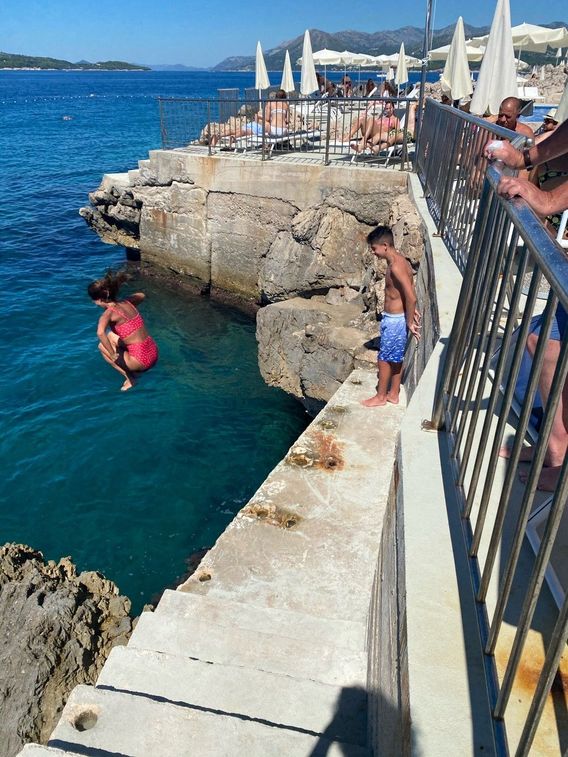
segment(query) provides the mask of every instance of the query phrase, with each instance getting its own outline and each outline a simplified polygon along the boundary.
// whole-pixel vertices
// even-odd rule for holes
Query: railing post
[[[330,140],[331,118],[331,105],[328,100],[327,107],[326,132],[326,140],[325,149],[324,164],[329,166],[329,146]]]
[[[210,100],[207,103],[207,126],[208,148],[208,153],[210,157],[212,155],[211,136],[211,113]]]

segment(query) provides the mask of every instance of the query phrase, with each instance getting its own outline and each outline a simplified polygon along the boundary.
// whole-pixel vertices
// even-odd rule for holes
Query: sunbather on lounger
[[[377,155],[382,151],[396,144],[402,144],[414,141],[415,137],[415,127],[417,103],[411,103],[408,108],[406,123],[404,127],[399,123],[398,127],[392,130],[386,135],[380,135],[371,139],[369,145],[373,154]]]
[[[381,142],[387,140],[390,136],[395,134],[399,128],[399,120],[394,114],[394,104],[390,101],[385,101],[381,116],[374,116],[369,113],[369,109],[359,118],[352,128],[348,138],[351,140],[360,128],[363,138],[357,143],[352,143],[350,147],[359,153],[364,152],[367,147]]]
[[[288,133],[289,109],[286,92],[280,88],[276,93],[274,100],[269,100],[265,106],[264,117],[266,128],[266,132],[272,136],[280,136]]]

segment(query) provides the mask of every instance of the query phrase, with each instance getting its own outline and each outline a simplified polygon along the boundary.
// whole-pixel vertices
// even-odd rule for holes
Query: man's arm
[[[556,130],[547,139],[540,142],[529,149],[528,156],[532,165],[539,165],[562,155],[568,152],[568,119],[556,128]],[[485,148],[485,156],[490,159],[496,159],[502,161],[509,167],[519,169],[524,169],[525,165],[523,153],[515,148],[509,143],[504,141],[495,153]]]
[[[510,198],[518,196],[523,198],[537,214],[544,217],[556,213],[562,212],[568,208],[568,180],[559,186],[549,191],[543,191],[530,182],[526,180],[513,177],[503,177],[500,182],[498,188],[499,194]]]

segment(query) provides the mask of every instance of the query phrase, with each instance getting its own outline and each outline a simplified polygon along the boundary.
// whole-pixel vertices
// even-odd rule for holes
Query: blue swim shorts
[[[553,317],[549,339],[558,341],[562,341],[567,328],[568,314],[562,305],[558,303],[555,313]],[[530,332],[539,335],[544,319],[543,313],[532,318]]]
[[[395,314],[387,313],[383,313],[381,323],[380,349],[378,359],[382,361],[394,363],[400,363],[403,361],[407,338],[407,330],[405,313]]]

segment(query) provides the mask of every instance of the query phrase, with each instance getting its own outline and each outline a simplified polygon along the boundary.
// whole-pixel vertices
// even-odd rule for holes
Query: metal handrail
[[[437,134],[430,119],[425,118],[417,170],[438,220],[441,236],[464,264],[464,278],[435,400],[431,427],[446,432],[455,481],[455,492],[461,508],[464,541],[469,553],[472,583],[479,607],[480,632],[485,651],[497,735],[510,707],[512,690],[538,603],[546,589],[544,581],[568,496],[568,455],[561,467],[544,532],[529,577],[517,574],[538,483],[564,386],[568,379],[568,333],[563,336],[556,365],[550,358],[549,334],[558,304],[568,310],[568,262],[565,253],[522,199],[506,200],[496,191],[504,170],[495,164],[487,168],[484,159],[474,160],[466,139],[471,124],[482,137],[475,140],[476,146],[484,146],[488,132],[499,133],[473,117],[431,104],[427,113],[439,125],[443,119],[446,130]],[[552,632],[531,706],[514,753],[520,757],[529,753],[568,633],[566,599],[557,598],[560,609]],[[549,290],[524,394],[519,400],[514,441],[502,480],[497,476],[499,457],[507,422],[511,422],[515,394],[528,335],[531,331],[542,281]],[[538,387],[546,387],[548,394],[532,462],[520,503],[514,494],[513,486]],[[503,623],[512,594],[523,596],[515,637],[501,683],[497,676],[493,657],[503,638]],[[446,169],[455,177],[483,171],[465,192],[459,183],[439,189],[431,182],[444,180],[446,174],[435,161],[445,154]],[[459,209],[465,206],[474,216],[469,235],[459,235]],[[488,608],[489,587],[495,587],[494,606]],[[543,368],[554,373],[551,385],[545,382]],[[495,571],[500,549],[502,562],[500,574]],[[507,515],[515,522],[512,531],[507,530]],[[457,157],[467,160],[466,166],[451,162]],[[452,151],[447,152],[448,135],[452,135]],[[439,141],[447,147],[443,153]]]
[[[252,124],[256,113],[263,113],[269,99],[233,99],[226,97],[215,99],[171,97],[159,97],[160,123],[163,149],[179,149],[198,144],[207,146],[210,155],[215,146],[244,151],[257,150],[266,161],[276,152],[301,151],[320,157],[326,165],[333,158],[350,156],[353,163],[371,158],[380,163],[389,164],[394,152],[398,152],[400,170],[411,167],[408,160],[409,146],[413,139],[408,128],[410,105],[416,106],[416,101],[408,98],[365,98],[361,97],[341,98],[336,97],[316,99],[304,98],[289,98],[285,101],[294,113],[294,123],[280,139],[269,133],[263,120],[258,135]],[[387,131],[375,133],[378,151],[379,146],[386,146],[375,158],[368,153],[361,157],[352,149],[351,142],[355,142],[373,121],[373,111],[379,112],[387,101],[392,102],[399,120],[406,119],[394,135]],[[360,123],[360,128],[350,141],[348,137]],[[233,114],[228,120],[222,120],[227,113]],[[390,147],[395,136],[396,144]]]

